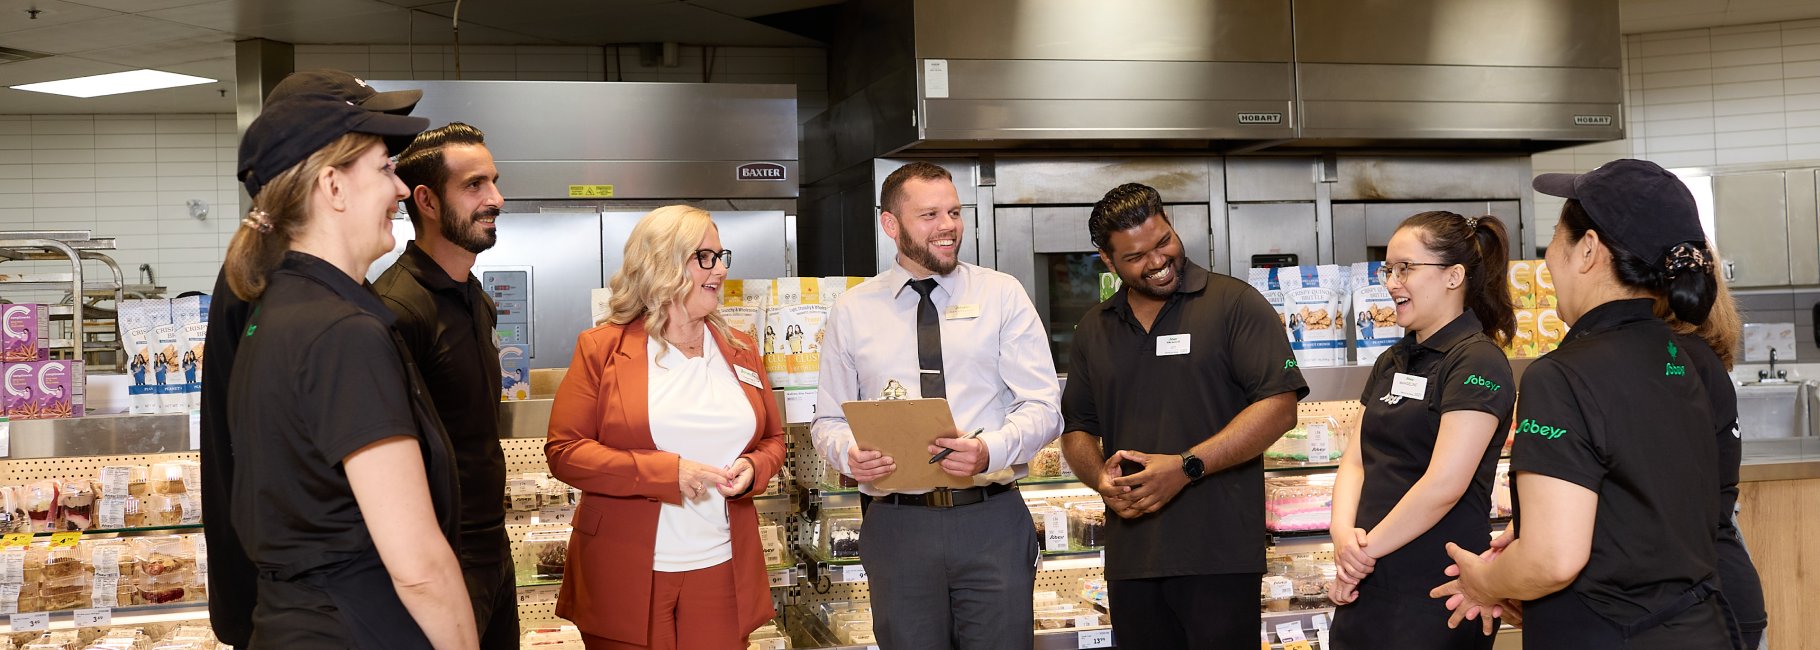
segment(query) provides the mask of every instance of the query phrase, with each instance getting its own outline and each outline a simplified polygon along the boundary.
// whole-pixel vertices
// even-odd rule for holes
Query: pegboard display
[[[544,450],[545,438],[510,438],[501,440],[505,458],[507,475],[513,475],[536,472],[548,473],[549,469]]]
[[[1357,432],[1363,412],[1363,405],[1357,400],[1336,400],[1332,401],[1298,402],[1298,417],[1312,417],[1327,416],[1335,419],[1339,426],[1339,435],[1351,436]]]
[[[520,629],[527,629],[537,627],[554,627],[570,624],[568,620],[557,617],[555,613],[556,602],[560,586],[539,586],[537,587],[522,587],[518,589],[517,595]]]
[[[93,456],[7,460],[0,460],[0,484],[12,485],[44,480],[87,478],[97,478],[102,467],[112,465],[148,465],[156,463],[179,461],[194,461],[199,459],[199,452],[181,452],[164,454]]]

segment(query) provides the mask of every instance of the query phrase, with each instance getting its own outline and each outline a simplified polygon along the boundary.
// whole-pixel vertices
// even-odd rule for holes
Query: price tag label
[[[1083,631],[1077,634],[1077,648],[1081,649],[1098,648],[1107,648],[1112,647],[1112,631],[1108,629]]]
[[[508,481],[508,491],[511,496],[519,497],[537,494],[538,488],[537,483],[535,479],[512,479]]]
[[[118,529],[125,528],[126,499],[133,497],[104,497],[99,500],[97,526],[102,529]]]
[[[777,587],[787,586],[792,583],[792,571],[788,569],[780,569],[768,572],[770,587]]]
[[[71,531],[69,532],[56,532],[51,535],[50,546],[54,548],[75,548],[78,544],[82,535],[81,531]]]
[[[194,492],[186,492],[180,496],[181,517],[180,525],[195,525],[200,524],[202,515],[199,501]]]
[[[77,628],[108,626],[112,624],[112,609],[107,606],[87,609],[78,609],[74,611],[74,621]]]
[[[0,586],[0,613],[11,614],[18,612],[18,602],[22,586],[18,584],[5,584]]]
[[[1073,627],[1079,628],[1096,627],[1099,625],[1099,617],[1092,615],[1076,616],[1073,622]]]
[[[1286,623],[1278,624],[1276,629],[1279,640],[1285,645],[1285,650],[1287,650],[1290,643],[1303,642],[1306,648],[1306,638],[1300,621],[1291,621]]]
[[[843,574],[845,581],[852,582],[863,581],[867,581],[867,575],[864,566],[859,564],[854,564],[843,567]]]
[[[1066,551],[1069,547],[1067,513],[1063,511],[1053,511],[1045,514],[1045,530],[1044,549],[1051,551]]]
[[[1318,613],[1314,615],[1311,624],[1316,631],[1324,631],[1328,629],[1329,625],[1327,615],[1323,613]]]
[[[4,552],[0,552],[0,583],[12,584],[16,585],[23,582],[23,568],[26,551],[23,547],[8,547]]]
[[[208,570],[209,555],[205,536],[201,535],[194,535],[193,537],[196,549],[196,571],[202,576],[206,577]]]
[[[7,533],[0,537],[0,546],[9,547],[23,547],[31,545],[33,533]]]
[[[182,480],[187,493],[201,494],[201,468],[199,464],[186,464],[182,466]]]
[[[1309,641],[1304,640],[1285,643],[1283,646],[1283,650],[1313,650],[1313,647]]]
[[[575,508],[566,506],[542,508],[539,512],[538,519],[540,524],[567,524],[571,523],[574,515]]]
[[[1308,460],[1313,463],[1326,463],[1332,461],[1332,443],[1330,431],[1325,423],[1314,423],[1306,426],[1306,430],[1308,453]]]
[[[1269,595],[1272,600],[1280,600],[1292,598],[1294,595],[1294,587],[1292,582],[1288,579],[1281,576],[1269,576],[1264,579]]]
[[[201,423],[202,415],[200,410],[192,410],[189,414],[188,422],[190,449],[199,451],[201,446]]]
[[[9,619],[12,632],[45,631],[49,626],[49,612],[36,612],[23,614],[12,614]],[[16,597],[13,602],[16,609]]]
[[[91,596],[92,605],[98,608],[110,608],[119,606],[118,598],[119,592],[119,575],[115,574],[103,574],[97,573],[94,578],[92,585]]]
[[[123,466],[110,466],[101,468],[102,497],[123,497],[128,496],[128,484],[130,477],[130,468]]]

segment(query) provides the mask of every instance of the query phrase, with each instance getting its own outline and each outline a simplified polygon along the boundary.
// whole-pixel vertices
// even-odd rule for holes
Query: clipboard
[[[871,483],[874,487],[885,490],[910,491],[938,488],[966,488],[974,485],[972,477],[956,477],[942,470],[940,464],[927,464],[929,453],[927,449],[934,439],[957,431],[947,401],[941,397],[903,400],[849,401],[842,405],[848,423],[860,448],[881,451],[895,460],[897,468],[892,474]]]

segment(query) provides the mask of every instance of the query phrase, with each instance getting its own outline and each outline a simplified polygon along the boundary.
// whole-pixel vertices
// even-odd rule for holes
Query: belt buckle
[[[953,492],[951,488],[936,488],[927,494],[926,501],[926,505],[930,507],[945,508],[950,508],[954,507]]]

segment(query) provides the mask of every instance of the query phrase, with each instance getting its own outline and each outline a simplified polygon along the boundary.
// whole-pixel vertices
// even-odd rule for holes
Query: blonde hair
[[[1715,298],[1706,320],[1698,326],[1690,324],[1675,317],[1666,295],[1655,295],[1654,313],[1668,323],[1672,330],[1680,334],[1697,336],[1705,341],[1719,357],[1726,370],[1733,369],[1742,336],[1742,318],[1737,309],[1735,300],[1721,274],[1714,273],[1713,277],[1716,285]],[[1715,259],[1715,266],[1721,263]]]
[[[622,265],[609,282],[610,296],[606,321],[623,326],[642,316],[649,337],[659,344],[659,355],[665,353],[670,345],[663,334],[670,320],[669,306],[684,300],[695,287],[687,265],[696,263],[693,256],[702,239],[714,224],[708,212],[685,204],[660,207],[642,217],[634,227],[625,245]],[[743,351],[747,346],[736,337],[716,309],[705,316],[709,325],[735,348]]]
[[[292,241],[309,222],[308,205],[319,174],[323,169],[344,167],[356,161],[371,147],[382,143],[380,136],[358,133],[348,133],[333,141],[263,185],[254,201],[254,207],[231,240],[224,259],[225,274],[230,288],[237,297],[249,302],[257,300],[266,288],[267,275],[279,266]]]

